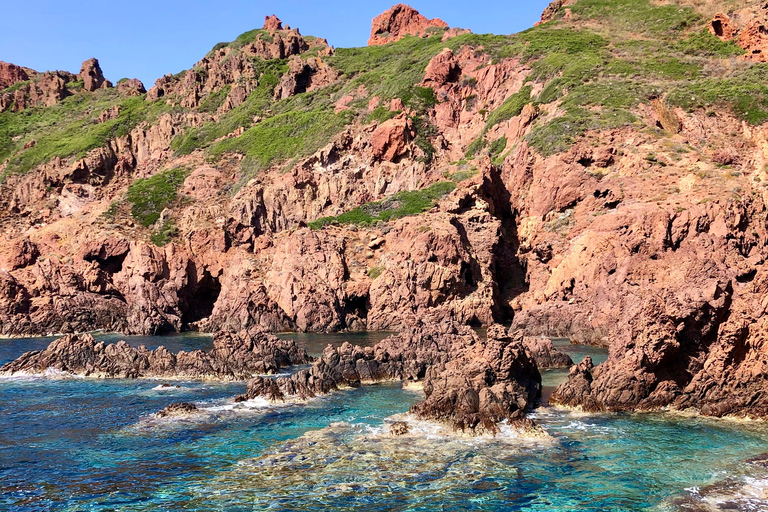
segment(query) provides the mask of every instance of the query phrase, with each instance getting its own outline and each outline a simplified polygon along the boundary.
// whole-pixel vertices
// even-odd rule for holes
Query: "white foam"
[[[205,411],[213,412],[232,411],[246,411],[261,410],[278,407],[282,404],[273,403],[261,396],[241,402],[233,403],[228,403],[220,405],[216,405],[204,408]]]

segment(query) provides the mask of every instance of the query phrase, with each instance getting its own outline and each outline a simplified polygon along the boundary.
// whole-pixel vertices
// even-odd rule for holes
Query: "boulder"
[[[386,121],[377,127],[372,134],[371,141],[374,157],[380,160],[392,162],[407,152],[409,142],[415,137],[415,133],[411,119],[404,113]]]
[[[117,91],[121,94],[129,96],[139,96],[147,92],[142,82],[135,78],[133,79],[129,79],[118,82],[117,87]]]

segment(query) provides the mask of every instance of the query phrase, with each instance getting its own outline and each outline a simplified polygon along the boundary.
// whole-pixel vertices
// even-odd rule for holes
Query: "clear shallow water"
[[[161,389],[157,380],[32,379],[0,379],[0,510],[131,511],[182,510],[514,510],[538,511],[673,510],[681,497],[698,506],[698,489],[728,479],[736,485],[765,475],[742,460],[768,451],[768,429],[761,423],[738,423],[656,414],[634,415],[583,415],[542,407],[534,416],[553,438],[546,440],[521,440],[508,431],[493,439],[472,439],[448,434],[427,423],[413,422],[411,434],[397,439],[388,435],[387,424],[422,396],[392,383],[345,391],[306,404],[272,407],[257,401],[235,406],[229,399],[244,390],[245,383],[173,382],[181,388]],[[169,402],[194,401],[204,412],[188,420],[157,420],[150,417]],[[210,343],[209,337],[144,338],[142,344],[197,348]],[[9,360],[45,341],[1,340],[0,361]],[[346,336],[303,335],[296,338],[314,353]],[[734,502],[738,510],[768,510],[768,504],[757,499]],[[544,378],[552,385],[567,372],[546,372]],[[597,361],[603,354],[586,347],[567,347],[574,351],[589,351]]]

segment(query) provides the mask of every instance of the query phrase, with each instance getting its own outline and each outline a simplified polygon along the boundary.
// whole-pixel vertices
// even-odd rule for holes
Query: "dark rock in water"
[[[523,342],[522,332],[509,334],[499,325],[488,328],[487,340],[472,339],[448,364],[432,366],[427,373],[424,385],[426,400],[411,407],[411,411],[421,418],[446,421],[453,424],[454,428],[462,430],[496,432],[496,423],[506,420],[522,420],[528,408],[534,404],[541,391],[541,378],[535,363],[529,355]]]
[[[198,409],[194,404],[188,403],[174,403],[169,405],[162,410],[156,413],[155,416],[159,418],[181,416],[187,415],[198,411]]]
[[[425,380],[426,401],[412,406],[411,411],[421,418],[447,422],[455,428],[472,432],[494,431],[497,421],[522,419],[526,411],[541,394],[541,378],[535,363],[525,350],[522,333],[507,334],[501,325],[489,328],[487,340],[481,340],[471,328],[449,322],[417,325],[383,340],[374,347],[363,348],[346,343],[338,348],[329,346],[311,368],[290,376],[274,379],[259,377],[249,382],[247,392],[235,400],[240,401],[260,397],[281,401],[289,397],[305,399],[328,393],[341,387],[388,380]]]
[[[757,466],[768,468],[768,453],[764,453],[757,456],[746,460],[746,463]]]
[[[28,352],[0,368],[0,374],[28,373],[39,374],[51,368],[78,375],[109,378],[171,377],[224,379],[229,380],[245,380],[259,374],[277,373],[281,368],[297,364],[305,364],[313,361],[304,349],[300,349],[293,340],[283,340],[273,335],[256,330],[238,332],[219,332],[214,337],[212,350],[205,352],[201,351],[172,353],[162,346],[154,350],[148,350],[143,345],[136,349],[123,341],[107,345],[103,342],[96,342],[90,334],[68,335],[54,341],[43,351]]]
[[[410,431],[410,427],[406,422],[398,421],[391,424],[389,430],[391,435],[396,436],[401,436],[406,434]]]
[[[555,348],[550,338],[534,337],[524,337],[523,343],[531,358],[535,360],[539,369],[570,368],[574,363],[571,357]]]

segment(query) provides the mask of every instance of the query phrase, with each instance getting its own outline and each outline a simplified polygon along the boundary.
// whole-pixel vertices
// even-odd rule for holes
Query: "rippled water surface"
[[[506,428],[494,439],[474,439],[451,434],[432,424],[414,421],[403,413],[422,395],[393,383],[340,392],[308,403],[273,406],[260,401],[233,404],[230,398],[246,389],[244,383],[174,382],[170,388],[155,380],[103,381],[62,377],[0,379],[0,510],[133,511],[182,510],[248,511],[253,510],[453,510],[600,511],[696,509],[767,510],[765,470],[742,461],[768,451],[768,429],[761,423],[740,423],[658,414],[630,415],[585,415],[544,407],[533,415],[552,437],[548,439],[521,439]],[[328,343],[374,344],[383,334],[292,336],[316,355]],[[177,336],[158,338],[127,338],[131,344],[164,345],[171,350],[205,348],[212,342],[205,336]],[[155,420],[151,415],[171,402],[194,401],[202,414],[183,420]],[[51,339],[0,340],[0,365],[28,350],[44,348]],[[397,418],[412,422],[412,431],[404,437],[391,437],[386,425]],[[598,363],[606,357],[604,350],[564,346],[576,362],[589,353]],[[567,376],[567,371],[543,372],[544,384],[550,389]],[[108,342],[117,338],[101,335]]]

